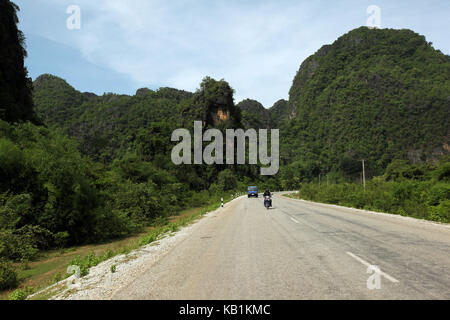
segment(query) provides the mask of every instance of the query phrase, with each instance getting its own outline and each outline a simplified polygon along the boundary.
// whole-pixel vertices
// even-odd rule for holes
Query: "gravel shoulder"
[[[119,255],[105,261],[94,267],[90,268],[89,274],[84,277],[77,279],[74,275],[36,293],[28,298],[31,299],[38,297],[47,296],[49,300],[109,300],[119,290],[133,281],[166,255],[172,249],[181,243],[186,239],[209,218],[216,215],[221,211],[225,210],[232,201],[214,211],[206,214],[198,220],[174,233],[169,233],[164,235],[156,241],[126,254]],[[116,269],[113,274],[110,267],[115,265]]]

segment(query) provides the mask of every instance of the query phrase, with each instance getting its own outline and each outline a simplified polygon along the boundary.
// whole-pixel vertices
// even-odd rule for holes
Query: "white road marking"
[[[292,217],[289,218],[294,222],[298,224],[299,222],[295,219]]]
[[[345,252],[349,255],[356,260],[368,267],[372,266],[373,265],[369,263],[352,253],[350,252]],[[387,279],[394,283],[398,283],[399,281],[391,276],[380,270],[380,275],[384,276]]]

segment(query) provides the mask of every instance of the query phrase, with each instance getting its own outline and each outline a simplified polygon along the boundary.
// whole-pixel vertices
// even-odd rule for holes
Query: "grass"
[[[218,204],[212,204],[207,206],[189,209],[182,211],[178,215],[169,217],[167,224],[155,227],[147,227],[141,232],[132,236],[110,242],[74,247],[66,249],[41,252],[40,257],[38,260],[24,264],[16,264],[20,285],[16,289],[23,290],[32,288],[36,291],[51,285],[60,280],[68,276],[66,272],[68,265],[75,261],[86,264],[88,268],[114,256],[128,253],[135,249],[148,244],[157,240],[164,234],[170,232],[174,232],[198,219],[206,213],[217,209]],[[0,292],[0,300],[8,300],[9,295],[15,291],[14,289]],[[41,299],[46,299],[49,297],[38,297]],[[224,199],[224,202],[229,200],[231,199]]]

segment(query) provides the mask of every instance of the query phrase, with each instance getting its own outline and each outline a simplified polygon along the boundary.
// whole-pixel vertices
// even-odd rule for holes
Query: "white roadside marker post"
[[[223,198],[221,198],[221,205],[222,209],[224,206],[223,202]]]

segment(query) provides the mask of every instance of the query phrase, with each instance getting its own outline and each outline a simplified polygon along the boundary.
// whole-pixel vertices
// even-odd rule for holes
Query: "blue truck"
[[[257,186],[248,186],[248,190],[247,188],[248,194],[248,198],[253,197],[257,197],[258,199],[258,190]]]

